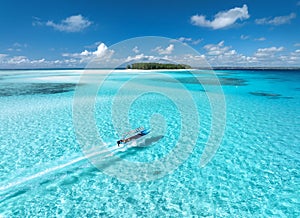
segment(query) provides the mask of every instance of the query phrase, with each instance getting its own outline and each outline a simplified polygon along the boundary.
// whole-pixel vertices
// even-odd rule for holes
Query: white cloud
[[[295,47],[299,47],[300,45],[300,43],[295,43],[294,45]]]
[[[297,6],[300,6],[300,1],[298,1],[297,4]]]
[[[296,52],[297,50],[287,55],[283,55],[284,47],[274,47],[276,46],[265,48],[259,48],[251,55],[245,55],[238,52],[230,46],[225,46],[225,42],[223,40],[217,44],[208,44],[203,47],[206,52],[205,55],[206,59],[210,65],[215,66],[228,66],[232,67],[237,66],[241,67],[252,66],[299,66],[300,53]]]
[[[206,49],[207,55],[216,56],[225,55],[232,55],[236,54],[236,52],[235,50],[231,50],[231,47],[225,46],[224,45],[224,41],[222,41],[217,44],[209,44],[204,46],[205,51]]]
[[[203,39],[196,39],[185,37],[179,37],[177,40],[181,42],[185,44],[189,44],[187,43],[191,44],[196,45],[200,43]],[[170,40],[171,42],[175,42],[176,40]]]
[[[269,57],[274,57],[275,53],[280,52],[284,50],[284,47],[271,47],[267,48],[259,48],[254,55],[256,57],[266,57],[271,58]]]
[[[248,35],[242,35],[239,37],[243,40],[251,39],[250,38],[250,36]],[[264,41],[267,39],[264,37],[258,37],[260,38],[255,38],[252,40],[257,41]]]
[[[25,43],[26,44],[21,44],[17,42],[15,42],[11,47],[7,49],[8,51],[12,52],[13,51],[17,51],[18,52],[22,51],[23,48],[27,48],[29,46]]]
[[[239,37],[243,40],[249,39],[251,37],[247,35],[242,35]]]
[[[77,59],[73,58],[64,59],[60,60],[46,60],[45,58],[35,59],[31,59],[25,56],[12,56],[7,55],[1,59],[0,57],[0,66],[3,68],[13,69],[14,68],[45,68],[52,67],[50,68],[59,67],[79,67],[81,62]]]
[[[42,59],[37,60],[33,60],[29,62],[32,64],[41,64],[45,62],[45,60],[43,57]]]
[[[191,43],[191,44],[196,45],[203,41],[203,39],[196,39],[198,40],[193,40]]]
[[[177,39],[179,40],[177,41],[186,42],[191,42],[192,40],[192,38],[182,37],[181,37]]]
[[[40,18],[36,17],[33,17],[33,20],[32,25],[35,26],[42,26],[43,24],[43,23]]]
[[[183,63],[196,67],[205,66],[207,61],[211,66],[237,66],[241,67],[252,66],[300,66],[300,49],[296,48],[291,52],[289,54],[284,47],[280,46],[263,48],[258,48],[252,55],[246,55],[233,48],[232,46],[228,45],[223,41],[216,44],[208,44],[204,46],[202,54],[190,54],[173,52],[174,48],[173,44],[158,47],[149,51],[151,53],[131,53],[132,56],[112,56],[115,52],[108,48],[104,43],[100,43],[96,49],[83,49],[82,52],[74,53],[63,53],[61,59],[48,60],[45,58],[32,59],[25,56],[12,56],[5,54],[0,54],[0,67],[5,68],[32,68],[55,67],[85,67],[94,58],[100,57],[108,66],[112,67],[116,64],[134,61],[146,61],[159,62],[169,60],[170,62]],[[163,54],[152,53],[157,52],[163,52]],[[131,50],[129,52],[130,55]]]
[[[71,58],[71,60],[76,61],[82,63],[87,63],[93,59],[94,58],[98,58],[109,59],[114,53],[114,51],[109,49],[108,48],[104,43],[100,43],[95,51],[89,51],[85,49],[85,50],[79,53],[63,53],[62,56],[66,58]]]
[[[79,54],[82,56],[87,56],[91,54],[92,53],[86,50],[85,50]]]
[[[10,56],[6,54],[0,54],[0,67],[3,68],[11,69],[18,68],[43,68],[52,67],[50,68],[57,67],[78,67],[80,62],[77,60],[73,58],[61,60],[46,60],[45,58],[35,59],[31,59],[25,56]]]
[[[9,52],[16,51],[18,52],[23,51],[19,48],[8,48],[7,51],[11,51]]]
[[[139,54],[132,57],[133,56],[128,56],[125,61],[126,62],[136,61],[143,60],[152,61],[156,61],[160,59],[160,58],[150,55],[149,57],[149,55],[145,55],[142,53],[143,54]]]
[[[292,13],[286,16],[279,16],[272,18],[268,17],[270,18],[265,18],[257,19],[255,20],[256,24],[263,25],[273,25],[278,26],[276,25],[281,25],[285,24],[290,23],[291,20],[295,18],[296,18],[296,14],[294,13]]]
[[[15,56],[13,57],[9,59],[8,59],[7,63],[10,64],[15,64],[19,65],[17,64],[22,64],[30,62],[28,58],[25,56]]]
[[[26,48],[29,46],[25,43],[26,44],[21,44],[17,42],[16,41],[13,45],[13,47],[22,47]]]
[[[236,50],[231,48],[231,46],[225,46],[225,45],[224,41],[222,41],[217,44],[210,44],[206,45],[202,48],[206,51],[205,56],[209,64],[213,65],[214,66],[239,66],[237,65],[247,66],[247,65],[255,62],[255,59],[251,57],[248,57],[242,54],[239,54]]]
[[[282,62],[287,63],[290,65],[295,65],[299,67],[300,59],[300,49],[298,49],[294,51],[287,55],[283,55],[279,57]]]
[[[153,50],[159,53],[160,55],[165,54],[171,54],[173,52],[174,48],[174,44],[171,44],[166,48],[165,49],[160,46],[157,47]]]
[[[93,56],[94,55],[98,57],[101,57],[105,55],[106,54],[107,54],[108,49],[106,45],[104,43],[100,43],[102,44],[98,45],[97,50],[93,52]]]
[[[136,54],[140,52],[137,46],[135,46],[132,50],[135,54],[136,52]]]
[[[211,21],[206,19],[206,16],[202,15],[195,15],[191,17],[191,23],[194,25],[204,27],[208,27],[214,29],[221,29],[232,25],[239,19],[241,20],[248,19],[250,16],[248,12],[248,8],[247,5],[243,5],[243,7],[242,8],[236,7],[227,11],[222,11],[220,12],[215,15],[213,20]]]
[[[80,15],[77,15],[71,16],[63,20],[59,23],[54,23],[56,22],[50,21],[46,22],[46,26],[48,26],[52,27],[57,30],[64,32],[81,32],[92,24],[93,23],[86,18],[79,14]]]
[[[0,54],[0,60],[6,57],[7,56],[9,55],[5,54]]]
[[[258,41],[265,41],[267,39],[264,37],[259,37],[261,38],[256,38],[253,40]]]

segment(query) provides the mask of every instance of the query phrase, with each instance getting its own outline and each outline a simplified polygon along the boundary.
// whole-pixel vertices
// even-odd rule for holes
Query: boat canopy
[[[139,127],[135,129],[127,132],[122,135],[122,139],[128,138],[129,137],[146,129],[143,127]]]

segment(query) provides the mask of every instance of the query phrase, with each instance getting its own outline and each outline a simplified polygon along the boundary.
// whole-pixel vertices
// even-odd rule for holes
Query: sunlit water
[[[198,139],[192,154],[179,168],[162,178],[148,182],[124,182],[104,173],[92,165],[83,154],[80,146],[77,141],[73,124],[72,109],[74,91],[81,71],[69,70],[54,71],[0,71],[0,216],[9,217],[39,216],[44,217],[82,217],[101,216],[128,217],[141,216],[152,217],[181,216],[256,217],[265,216],[300,217],[300,111],[300,71],[216,71],[222,85],[226,100],[226,128],[223,140],[218,151],[211,162],[203,168],[199,168],[199,161],[210,132],[211,124],[211,115],[209,103],[204,88],[184,72],[163,72],[177,79],[194,96],[198,109],[201,126]],[[152,94],[136,100],[132,105],[128,115],[132,128],[143,125],[150,126],[148,117],[154,113],[160,113],[165,119],[166,129],[163,136],[154,143],[144,148],[134,148],[122,153],[121,157],[130,161],[148,162],[165,156],[172,149],[180,133],[180,114],[171,100],[162,95]],[[109,104],[115,93],[117,85],[140,73],[133,71],[129,73],[116,73],[98,95],[95,106],[95,114],[97,126],[105,143],[113,146],[120,136],[112,124]],[[171,81],[156,79],[144,81],[147,86],[172,87]],[[203,81],[212,89],[217,85],[209,83],[208,75],[202,74]]]

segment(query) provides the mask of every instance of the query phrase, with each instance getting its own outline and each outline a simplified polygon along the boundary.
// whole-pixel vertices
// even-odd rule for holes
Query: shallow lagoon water
[[[199,111],[201,126],[198,139],[192,154],[179,168],[162,178],[153,181],[138,183],[121,181],[103,173],[84,158],[73,127],[72,112],[74,92],[81,71],[38,71],[0,71],[0,164],[0,215],[4,217],[21,217],[28,216],[67,217],[108,216],[121,217],[144,216],[149,217],[180,216],[222,216],[255,217],[265,216],[296,217],[300,216],[300,146],[300,100],[300,71],[217,71],[226,99],[226,129],[222,143],[212,161],[203,168],[199,168],[199,161],[211,128],[211,114],[208,100],[202,86],[191,77],[183,72],[167,72],[173,77],[178,79],[196,98],[196,103]],[[165,117],[167,127],[163,137],[150,146],[142,149],[135,148],[121,154],[122,158],[132,161],[148,162],[163,157],[172,149],[180,131],[180,121],[178,112],[170,100],[161,95],[149,95],[134,102],[128,116],[132,125],[143,125],[154,111]],[[105,92],[98,96],[95,104],[97,125],[107,143],[112,143],[119,137],[111,123],[109,108],[107,104],[114,95],[114,85],[138,74],[137,71],[128,74],[116,73],[106,87]],[[146,84],[165,87],[172,86],[172,82],[154,78]],[[199,74],[203,83],[213,88],[216,84],[211,83],[207,74]]]

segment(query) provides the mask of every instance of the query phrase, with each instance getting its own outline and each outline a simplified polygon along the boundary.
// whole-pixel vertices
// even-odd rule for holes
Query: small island
[[[184,64],[178,64],[160,63],[154,63],[148,62],[146,63],[135,63],[127,65],[127,69],[138,69],[145,70],[162,69],[191,69],[191,66]]]

